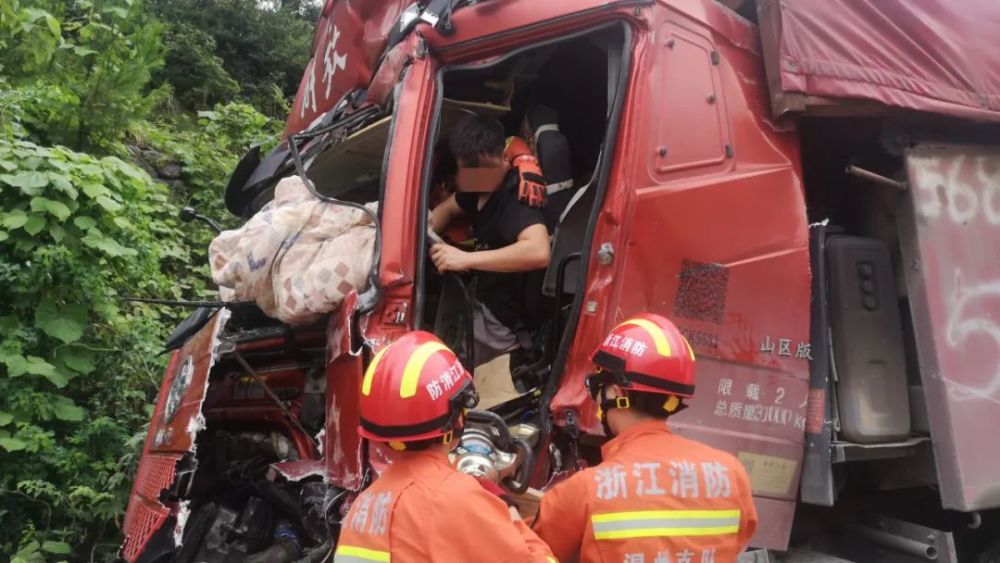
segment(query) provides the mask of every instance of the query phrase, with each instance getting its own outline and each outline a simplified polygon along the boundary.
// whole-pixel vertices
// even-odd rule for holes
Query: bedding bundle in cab
[[[1000,56],[988,41],[1000,16],[995,2],[853,3],[757,0],[696,1],[514,0],[428,2],[327,0],[282,143],[268,155],[252,150],[234,171],[225,195],[227,208],[246,223],[215,238],[209,254],[221,301],[197,303],[166,345],[171,353],[123,524],[122,557],[129,561],[322,561],[336,546],[341,519],[357,496],[390,461],[393,454],[358,437],[358,399],[364,370],[377,352],[413,328],[434,332],[471,367],[487,410],[473,412],[453,461],[465,471],[492,479],[526,500],[599,459],[603,432],[584,387],[589,354],[616,323],[642,311],[670,317],[695,349],[698,393],[688,409],[671,418],[672,431],[734,453],[749,473],[760,523],[747,558],[815,556],[818,551],[857,561],[990,561],[1000,557],[1000,454],[983,446],[1000,422],[1000,245],[990,244],[1000,227]],[[534,318],[507,353],[481,362],[473,336],[478,276],[437,272],[428,251],[437,238],[426,230],[431,209],[453,189],[446,139],[469,114],[501,121],[507,134],[526,138],[541,163],[552,258],[533,280],[539,289],[524,307]],[[475,247],[467,228],[457,224],[444,235],[448,242]]]

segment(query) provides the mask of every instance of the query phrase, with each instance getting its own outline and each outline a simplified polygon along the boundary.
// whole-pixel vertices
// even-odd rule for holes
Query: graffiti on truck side
[[[948,382],[950,396],[956,400],[986,400],[1000,404],[1000,269],[996,266],[1000,261],[994,242],[1000,225],[1000,159],[996,153],[973,153],[962,151],[925,152],[910,158],[910,171],[917,211],[936,234],[927,238],[927,248],[940,264],[941,296],[945,323],[943,340],[954,362],[949,366],[942,365],[941,378]]]
[[[924,218],[933,219],[945,216],[956,224],[965,225],[980,216],[993,226],[1000,226],[1000,163],[995,159],[984,156],[974,157],[959,155],[953,158],[921,157],[911,159],[915,176],[912,183],[919,188],[918,209]]]
[[[962,349],[969,340],[981,335],[990,338],[1000,352],[1000,327],[989,314],[990,298],[994,307],[1000,307],[1000,281],[994,281],[966,287],[963,274],[960,270],[955,272],[954,287],[949,299],[949,313],[945,337],[948,346],[954,349]],[[982,386],[976,387],[952,381],[952,396],[957,399],[980,398],[1000,403],[1000,361],[998,361],[992,374],[988,374],[988,379]]]

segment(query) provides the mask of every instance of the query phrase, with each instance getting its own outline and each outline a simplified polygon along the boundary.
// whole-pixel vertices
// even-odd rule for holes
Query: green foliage
[[[240,91],[240,86],[223,67],[222,61],[215,53],[216,45],[214,37],[205,31],[185,23],[177,23],[168,27],[164,37],[164,43],[167,49],[166,64],[158,73],[159,82],[167,81],[173,88],[176,98],[185,108],[191,109],[207,107],[230,100]]]
[[[233,227],[220,198],[232,169],[248,148],[259,143],[267,150],[277,141],[282,125],[266,115],[283,115],[309,54],[316,4],[296,1],[274,2],[265,9],[248,0],[156,0],[159,21],[141,0],[0,0],[0,468],[0,561],[112,560],[121,538],[119,527],[167,357],[159,355],[163,341],[186,312],[125,302],[124,297],[214,298],[205,253],[212,233],[203,227],[178,224],[178,208],[189,204]],[[183,165],[183,181],[170,187],[155,183],[139,168],[116,157],[131,158],[135,146],[150,148]],[[263,112],[233,98],[252,100]]]
[[[280,122],[269,118],[248,105],[239,103],[216,106],[213,110],[200,111],[194,124],[186,126],[162,123],[146,125],[135,133],[140,144],[153,148],[180,161],[183,165],[184,177],[187,190],[174,195],[186,204],[194,206],[213,217],[224,220],[228,217],[220,196],[224,191],[229,175],[241,158],[252,146],[261,145],[263,153],[269,150],[277,143],[282,126]]]
[[[173,26],[183,26],[187,31],[176,31],[167,35],[175,37],[190,37],[190,29],[196,29],[214,38],[214,53],[221,61],[226,73],[239,84],[240,96],[268,115],[283,118],[287,112],[287,99],[293,96],[311,53],[313,30],[317,10],[304,2],[285,2],[281,9],[261,9],[256,0],[150,0],[153,11]],[[163,70],[164,78],[179,91],[178,85],[185,82],[190,68],[199,68],[205,64],[206,57],[177,43],[170,43],[173,55],[187,54],[183,64],[172,64]],[[223,90],[206,97],[210,101],[228,99]],[[282,93],[275,97],[275,90]]]
[[[22,7],[18,0],[6,0],[0,23],[0,64],[4,73],[12,77],[11,85],[18,93],[18,122],[37,138],[52,144],[62,144],[79,149],[110,149],[121,140],[128,126],[145,117],[156,102],[165,96],[165,90],[151,91],[147,88],[152,73],[163,64],[160,26],[145,13],[141,2],[133,0],[78,0],[74,2],[28,2]],[[0,112],[5,104],[0,100]]]
[[[27,132],[22,122],[24,113],[22,105],[26,96],[24,91],[12,88],[4,78],[0,75],[0,139],[11,140],[17,138],[23,138],[27,136]]]
[[[225,208],[222,197],[230,175],[238,162],[252,146],[260,145],[265,153],[277,143],[282,124],[265,116],[247,104],[232,103],[217,106],[212,110],[199,112],[195,125],[183,127],[176,124],[147,124],[136,134],[140,143],[179,161],[183,165],[184,183],[173,192],[172,197],[182,205],[192,205],[205,215],[215,218],[226,228],[236,227],[235,218]],[[215,290],[204,283],[209,277],[207,249],[214,233],[207,229],[194,227],[186,234],[191,248],[190,255],[200,277],[182,281],[180,285],[188,298],[215,298]]]
[[[0,325],[0,461],[4,468],[0,481],[4,509],[0,514],[0,544],[28,559],[63,553],[64,545],[78,545],[108,534],[110,519],[122,515],[129,486],[120,464],[126,440],[146,421],[148,399],[153,396],[164,362],[155,359],[160,344],[176,318],[157,310],[122,302],[129,295],[181,297],[177,279],[190,275],[185,266],[190,257],[183,243],[184,233],[175,218],[178,210],[165,186],[153,183],[143,171],[114,157],[97,158],[60,147],[46,148],[27,141],[0,141]],[[22,530],[37,530],[23,537]]]
[[[23,72],[40,70],[51,60],[62,39],[61,23],[51,13],[36,7],[21,8],[15,0],[0,4],[0,60],[1,70],[19,69]]]

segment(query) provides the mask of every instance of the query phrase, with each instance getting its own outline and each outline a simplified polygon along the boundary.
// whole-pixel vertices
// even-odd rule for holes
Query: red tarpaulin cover
[[[781,88],[785,91],[834,98],[861,98],[899,107],[978,120],[1000,121],[1000,0],[783,0],[772,5],[780,11],[779,59]]]

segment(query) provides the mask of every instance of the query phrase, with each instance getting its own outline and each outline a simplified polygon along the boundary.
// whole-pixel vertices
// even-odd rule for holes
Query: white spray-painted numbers
[[[992,319],[990,304],[994,307],[1000,305],[1000,280],[975,285],[967,286],[962,271],[956,271],[954,279],[953,288],[948,300],[948,319],[945,335],[947,345],[953,349],[960,349],[969,343],[985,337],[993,342],[996,350],[1000,351],[1000,326]],[[1000,403],[1000,362],[992,374],[984,374],[985,378],[978,384],[961,383],[951,380],[951,394],[956,399],[978,398]]]
[[[970,157],[959,155],[952,158],[942,158],[932,155],[920,155],[909,158],[914,176],[912,183],[919,188],[918,210],[925,218],[932,219],[945,216],[956,224],[964,225],[982,216],[992,226],[1000,226],[1000,167],[995,166],[995,160],[985,157]],[[966,181],[971,178],[978,182],[978,186],[973,186]]]
[[[968,149],[923,152],[909,156],[909,171],[918,213],[931,234],[928,239],[935,242],[929,251],[943,253],[950,238],[955,245],[961,237],[968,237],[968,249],[959,254],[964,258],[943,260],[941,271],[936,274],[944,287],[942,305],[946,316],[943,343],[963,365],[941,370],[941,378],[947,382],[949,396],[954,400],[984,400],[1000,404],[1000,317],[1000,280],[996,274],[997,250],[989,241],[996,240],[995,227],[1000,226],[1000,159],[995,152],[987,154],[966,154]],[[935,277],[932,269],[927,275]]]

